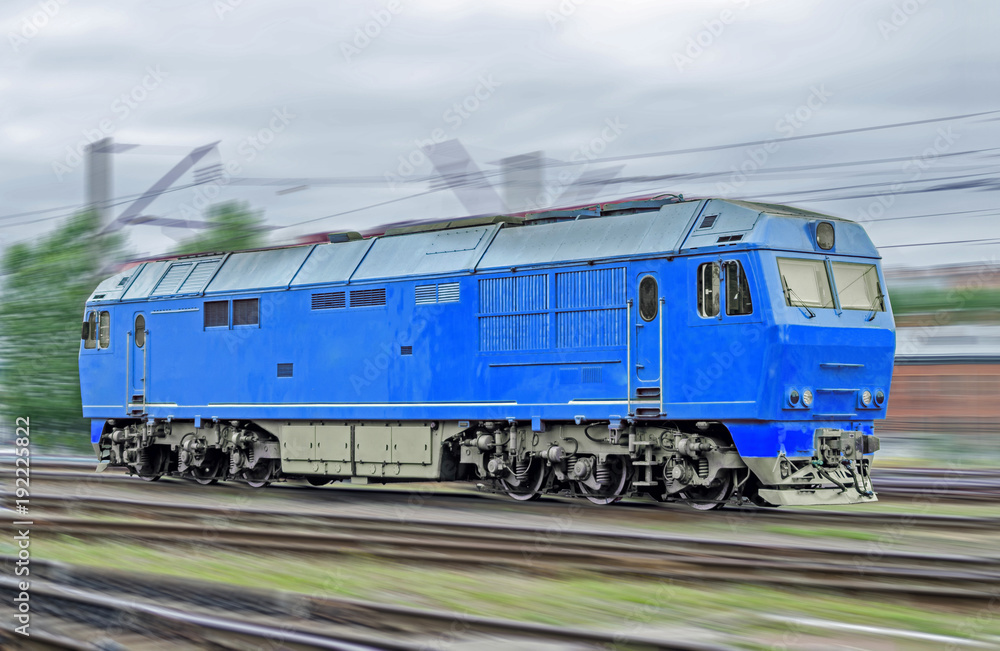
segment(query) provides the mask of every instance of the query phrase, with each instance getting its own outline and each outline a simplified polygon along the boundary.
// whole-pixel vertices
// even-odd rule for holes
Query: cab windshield
[[[835,308],[834,291],[841,309],[848,310],[885,311],[884,299],[878,278],[876,266],[872,264],[840,262],[832,262],[830,266],[834,275],[831,280],[824,260],[792,258],[778,258],[777,262],[786,305],[809,308]]]
[[[778,258],[778,265],[782,283],[782,288],[787,305],[792,306],[823,308],[830,308],[834,307],[830,280],[823,260]]]
[[[847,310],[873,310],[884,311],[883,298],[875,266],[868,264],[833,262],[832,267],[835,283],[841,308]]]

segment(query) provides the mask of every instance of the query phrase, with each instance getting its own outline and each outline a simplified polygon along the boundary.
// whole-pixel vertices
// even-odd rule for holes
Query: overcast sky
[[[207,200],[241,199],[264,211],[268,224],[278,227],[314,221],[270,232],[274,243],[321,231],[371,228],[382,223],[461,216],[470,209],[449,189],[365,210],[355,210],[435,188],[424,179],[434,172],[419,146],[431,139],[459,139],[479,167],[492,176],[500,159],[538,150],[545,153],[545,189],[556,203],[578,196],[577,175],[633,177],[707,173],[715,175],[605,185],[599,199],[663,192],[780,201],[861,221],[935,214],[931,217],[868,222],[876,246],[998,237],[997,150],[1000,146],[1000,114],[781,143],[787,137],[1000,110],[1000,3],[990,0],[787,0],[742,0],[615,3],[594,0],[406,1],[337,3],[267,0],[43,0],[6,0],[0,17],[0,243],[22,242],[56,225],[69,208],[20,217],[10,215],[84,204],[85,173],[77,153],[92,139],[106,136],[142,147],[113,156],[113,196],[140,194],[195,147],[221,141],[196,167],[223,162],[236,178],[321,178],[327,183],[203,186],[161,195],[143,214],[188,219],[196,217]],[[888,264],[919,265],[1000,258],[1000,243],[882,249]],[[132,249],[139,254],[160,254],[187,233],[154,225],[128,228]],[[666,156],[627,158],[648,153],[759,141],[772,143]],[[948,191],[913,192],[944,184],[962,186]],[[487,206],[490,193],[480,190],[475,200]],[[193,182],[190,171],[174,187]]]

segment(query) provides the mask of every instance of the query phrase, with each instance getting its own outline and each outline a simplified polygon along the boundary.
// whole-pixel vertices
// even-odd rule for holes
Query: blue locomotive
[[[860,224],[785,206],[716,199],[689,200],[668,196],[523,215],[470,219],[400,228],[369,239],[350,232],[331,235],[328,243],[155,260],[134,266],[102,282],[87,302],[79,360],[84,416],[92,420],[92,440],[102,468],[114,463],[147,480],[170,474],[208,483],[231,478],[257,486],[295,476],[314,483],[476,480],[521,500],[559,492],[607,504],[629,494],[686,502],[703,509],[746,500],[765,505],[873,502],[869,467],[878,443],[872,425],[886,413],[895,344],[894,324],[876,249]]]

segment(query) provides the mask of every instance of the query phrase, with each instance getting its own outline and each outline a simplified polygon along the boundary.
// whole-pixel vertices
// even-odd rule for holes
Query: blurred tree
[[[89,423],[83,419],[78,370],[78,354],[85,301],[99,282],[114,272],[114,264],[122,258],[121,236],[98,236],[102,225],[96,212],[84,212],[74,216],[66,224],[34,243],[14,245],[7,250],[0,265],[3,273],[0,303],[0,416],[12,432],[15,418],[25,416],[31,418],[33,447],[92,452],[89,442]],[[262,215],[239,201],[211,206],[207,219],[212,225],[205,233],[183,244],[179,254],[252,248],[263,245]]]
[[[10,247],[2,258],[3,291],[0,303],[0,415],[13,431],[14,418],[30,417],[33,447],[60,448],[90,451],[88,422],[82,418],[77,361],[85,301],[101,278],[111,273],[109,269],[120,252],[120,238],[116,236],[97,236],[101,226],[97,213],[85,212],[74,216],[66,224],[32,244],[20,244]]]
[[[210,226],[204,233],[181,244],[177,252],[184,255],[207,252],[218,252],[258,248],[264,245],[262,211],[252,211],[246,202],[231,201],[209,207],[207,221]]]
[[[954,322],[989,321],[996,321],[1000,315],[1000,290],[990,287],[944,289],[936,287],[908,287],[904,289],[889,290],[890,300],[894,314],[898,316],[938,314],[949,314],[949,320]]]

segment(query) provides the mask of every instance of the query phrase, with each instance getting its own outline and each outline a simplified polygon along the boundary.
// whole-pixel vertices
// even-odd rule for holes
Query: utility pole
[[[504,193],[503,198],[509,212],[523,212],[547,207],[547,203],[543,199],[544,190],[542,177],[543,155],[541,150],[515,156],[504,158],[500,161],[502,169],[502,185]]]
[[[112,138],[108,137],[94,142],[88,146],[86,159],[87,193],[86,200],[88,208],[95,211],[99,216],[102,229],[108,225],[109,214],[111,199],[111,182],[112,178],[111,167],[111,161],[114,147]]]

